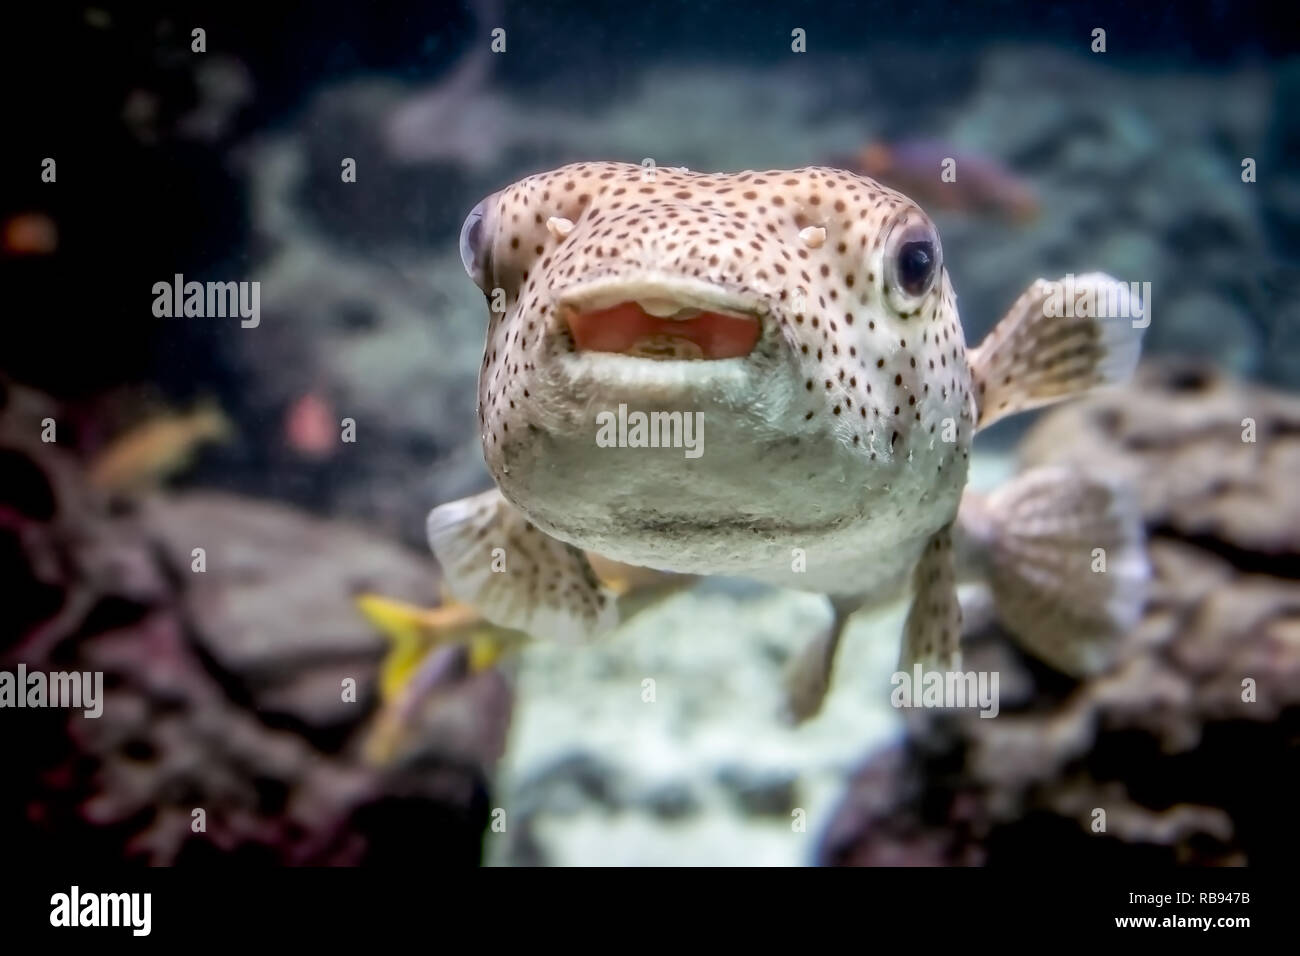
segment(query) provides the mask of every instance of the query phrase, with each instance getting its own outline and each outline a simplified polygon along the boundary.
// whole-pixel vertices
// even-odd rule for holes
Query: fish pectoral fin
[[[974,399],[978,410],[977,429],[981,429],[1006,416],[1072,397],[1096,387],[1128,381],[1138,361],[1148,305],[1132,295],[1128,285],[1099,272],[1057,281],[1038,280],[1024,292],[978,347],[969,351]]]
[[[1134,490],[1121,483],[1059,467],[1043,467],[1024,472],[989,495],[984,506],[982,542],[987,551],[985,562],[998,618],[1027,651],[1061,671],[1076,676],[1096,673],[1111,664],[1122,637],[1138,623],[1144,606],[1150,574],[1143,521]]]
[[[849,618],[860,602],[845,605],[832,599],[833,617],[826,631],[813,637],[787,664],[782,678],[785,698],[782,717],[788,724],[799,725],[814,717],[820,712],[830,688],[836,654]]]
[[[960,668],[960,642],[962,615],[957,591],[952,546],[952,526],[948,525],[935,533],[927,544],[913,572],[913,594],[904,629],[903,647],[900,656],[900,670],[911,672],[918,662],[924,670],[952,671]]]
[[[523,631],[534,637],[566,641],[584,640],[610,630],[619,623],[615,595],[602,586],[582,551],[544,534],[495,489],[432,509],[426,526],[431,547],[443,569],[446,586],[458,599],[474,606],[491,624]]]

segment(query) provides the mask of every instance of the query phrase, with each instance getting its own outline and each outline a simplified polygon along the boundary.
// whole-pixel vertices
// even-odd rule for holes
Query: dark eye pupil
[[[898,272],[900,285],[908,294],[917,295],[924,291],[928,285],[934,269],[935,255],[932,243],[926,240],[917,240],[905,243],[901,248],[898,255]]]

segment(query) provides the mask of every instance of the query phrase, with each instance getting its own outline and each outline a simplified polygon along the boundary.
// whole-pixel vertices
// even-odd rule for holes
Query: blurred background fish
[[[49,255],[56,251],[58,244],[57,226],[51,217],[42,212],[17,213],[6,219],[0,229],[0,247],[6,255],[20,256],[31,255]]]
[[[135,426],[119,436],[95,456],[89,467],[89,478],[92,485],[104,491],[122,492],[160,483],[190,466],[203,445],[214,442],[224,442],[234,436],[234,426],[217,405],[210,400],[198,404],[190,411],[162,413]]]
[[[1038,197],[1029,182],[998,161],[986,155],[955,149],[952,144],[936,140],[913,139],[894,142],[873,142],[850,156],[832,160],[830,164],[866,175],[902,192],[928,209],[946,210],[1003,219],[1021,224],[1030,222],[1040,214]]]

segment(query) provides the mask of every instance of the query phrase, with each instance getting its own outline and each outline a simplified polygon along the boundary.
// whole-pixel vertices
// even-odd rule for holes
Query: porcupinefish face
[[[861,547],[865,537],[883,547],[928,534],[953,518],[964,481],[974,413],[964,343],[936,229],[915,203],[869,179],[834,169],[703,174],[614,163],[581,163],[525,179],[485,199],[471,213],[461,234],[462,259],[488,300],[490,318],[479,384],[479,422],[486,462],[503,493],[545,532],[631,563],[691,571],[736,572],[765,559],[788,560],[790,546]]]

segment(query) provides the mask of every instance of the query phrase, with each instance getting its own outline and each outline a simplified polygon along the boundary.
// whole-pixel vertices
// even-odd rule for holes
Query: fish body
[[[479,399],[486,458],[503,493],[546,533],[627,563],[683,573],[745,575],[813,590],[858,593],[872,581],[892,580],[955,513],[965,479],[974,410],[951,286],[939,272],[920,296],[909,296],[890,285],[885,257],[910,236],[937,244],[937,235],[921,211],[899,194],[834,169],[715,177],[660,169],[647,184],[641,168],[587,164],[527,180],[500,195],[488,221],[511,232],[493,250],[494,283],[505,289],[506,312],[491,317]],[[639,298],[712,309],[758,327],[758,340],[745,359],[665,361],[577,348],[568,316]],[[618,412],[620,403],[630,410],[694,416],[704,429],[704,454],[687,461],[679,448],[605,448],[595,442],[597,414]],[[799,230],[827,226],[835,239],[815,250],[798,240]],[[575,229],[558,245],[544,223],[553,214],[573,220]],[[793,547],[802,549],[808,566],[799,567]],[[898,559],[880,561],[884,548]]]
[[[914,591],[903,658],[952,662],[959,628],[955,555],[970,554],[969,569],[989,569],[988,555],[1003,544],[1003,510],[976,509],[970,530],[959,521],[973,435],[991,420],[1127,376],[1136,360],[1140,334],[1126,321],[1073,316],[1050,322],[1046,307],[1061,285],[1039,281],[1026,292],[980,350],[967,351],[937,231],[919,205],[866,177],[831,168],[711,174],[608,163],[581,163],[524,179],[478,204],[461,233],[461,258],[490,303],[478,411],[484,455],[498,489],[433,510],[428,533],[454,592],[493,620],[537,634],[578,636],[612,627],[616,612],[583,555],[583,548],[625,563],[680,573],[743,576],[828,594],[837,608],[850,609]],[[1105,276],[1085,276],[1075,283],[1106,294],[1119,285]],[[641,441],[624,423],[641,414]]]

